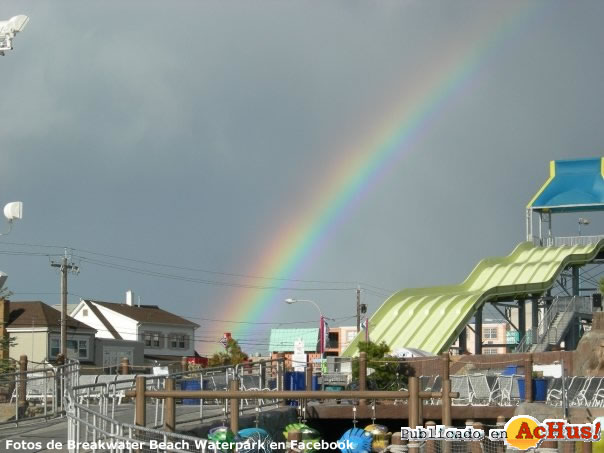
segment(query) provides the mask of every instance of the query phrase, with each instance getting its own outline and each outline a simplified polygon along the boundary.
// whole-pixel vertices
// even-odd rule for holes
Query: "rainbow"
[[[405,86],[413,86],[413,93],[406,92],[404,96],[390,103],[396,106],[364,140],[355,139],[356,145],[347,151],[345,159],[326,172],[323,184],[319,182],[313,199],[299,211],[298,217],[290,220],[285,228],[271,235],[262,255],[249,265],[254,274],[280,279],[296,278],[315,260],[324,242],[328,240],[350,213],[382,178],[411,150],[414,143],[430,125],[433,118],[452,98],[464,88],[488,58],[490,51],[516,32],[518,26],[533,8],[526,5],[534,2],[513,2],[511,8],[494,18],[483,22],[479,33],[470,40],[477,44],[468,49],[446,49],[438,64],[422,76],[421,80],[405,81]],[[221,318],[253,322],[269,319],[274,314],[270,309],[283,302],[277,296],[277,289],[246,289],[239,289],[222,310]],[[244,329],[254,330],[253,325]]]

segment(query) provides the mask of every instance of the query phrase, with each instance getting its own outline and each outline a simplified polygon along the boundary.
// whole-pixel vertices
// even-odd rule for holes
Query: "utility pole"
[[[64,359],[68,358],[66,350],[67,346],[67,293],[68,295],[67,286],[67,272],[70,271],[74,273],[79,273],[79,267],[73,264],[73,263],[67,255],[67,251],[65,248],[64,256],[60,262],[51,261],[51,266],[59,268],[61,275],[60,285],[61,295],[61,329],[60,352]]]
[[[360,331],[361,317],[361,311],[360,294],[361,296],[360,286],[357,286],[356,295],[356,313],[357,329],[357,333],[361,332]]]

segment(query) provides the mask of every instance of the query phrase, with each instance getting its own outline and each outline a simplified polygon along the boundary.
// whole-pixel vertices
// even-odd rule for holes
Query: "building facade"
[[[157,361],[179,361],[183,356],[190,357],[195,356],[195,331],[199,325],[162,309],[155,305],[134,305],[131,297],[124,303],[109,302],[94,300],[81,300],[72,313],[73,317],[77,320],[85,322],[97,330],[97,338],[137,341],[143,344],[145,362],[150,363]],[[113,355],[120,355],[119,346],[115,347]]]

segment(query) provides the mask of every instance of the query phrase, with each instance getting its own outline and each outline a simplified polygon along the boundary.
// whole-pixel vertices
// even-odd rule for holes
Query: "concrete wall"
[[[27,355],[30,361],[42,362],[47,360],[48,342],[48,332],[44,330],[45,331],[25,332],[27,331],[9,333],[10,337],[15,337],[15,345],[10,348],[10,358],[18,361],[21,355]]]
[[[129,361],[130,365],[144,365],[144,350],[143,343],[126,340],[120,340],[97,338],[95,341],[96,345],[95,350],[95,358],[94,363],[98,366],[117,366],[123,357],[127,357]]]

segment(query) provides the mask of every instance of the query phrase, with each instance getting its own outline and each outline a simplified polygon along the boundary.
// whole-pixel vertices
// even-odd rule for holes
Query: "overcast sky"
[[[344,163],[353,148],[386,124],[421,87],[422,81],[436,77],[446,61],[459,68],[478,51],[464,82],[439,102],[414,139],[399,150],[400,157],[351,205],[346,218],[296,279],[359,282],[372,313],[394,289],[460,282],[482,257],[509,253],[524,237],[524,206],[548,176],[548,161],[555,159],[601,156],[604,142],[604,62],[602,57],[604,2],[363,1],[301,2],[260,1],[248,2],[70,1],[36,2],[4,0],[0,6],[0,20],[22,13],[31,17],[28,27],[14,41],[15,50],[0,58],[0,204],[22,199],[25,217],[0,242],[0,269],[7,273],[14,300],[38,300],[58,304],[59,275],[44,254],[61,254],[61,249],[9,244],[16,243],[70,246],[82,271],[69,279],[71,304],[83,297],[120,302],[130,288],[147,304],[157,304],[180,315],[228,320],[224,309],[238,289],[211,282],[324,288],[320,291],[282,290],[272,295],[277,299],[292,297],[313,299],[340,324],[354,324],[355,291],[347,284],[317,284],[251,279],[144,265],[90,254],[86,251],[211,271],[268,277],[254,267],[281,231],[326,187],[330,169]],[[270,323],[257,328],[253,336],[239,324],[200,321],[198,351],[210,351],[224,331],[238,331],[249,352],[265,348]],[[264,314],[263,322],[313,321],[316,316],[308,307],[278,304]],[[139,274],[116,268],[116,264],[209,281],[205,284]],[[576,218],[561,223],[558,233],[575,233]],[[601,218],[594,216],[586,231],[601,234]],[[81,256],[113,263],[109,268],[82,260]]]

